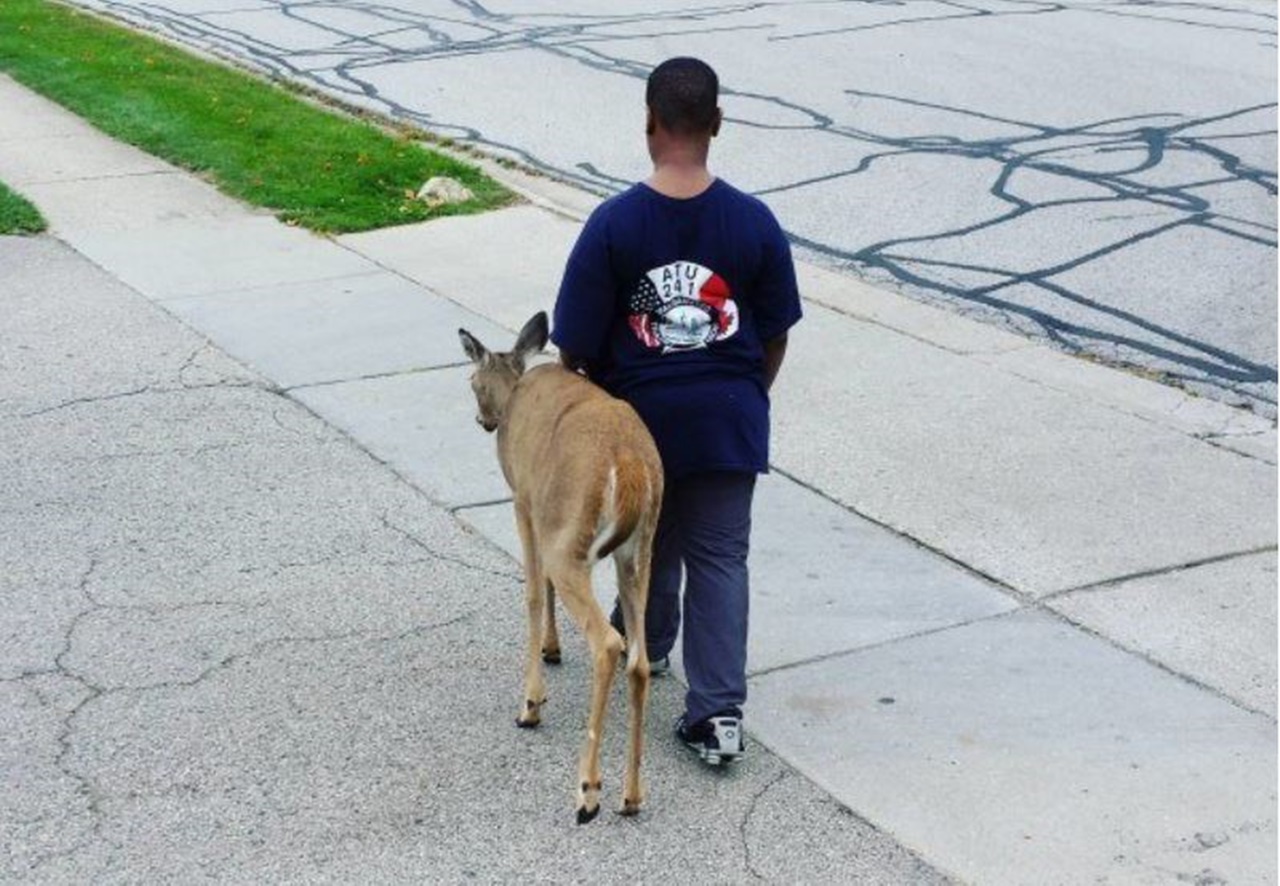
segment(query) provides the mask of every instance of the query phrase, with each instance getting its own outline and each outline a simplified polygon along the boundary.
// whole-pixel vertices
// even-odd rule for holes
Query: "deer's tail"
[[[591,561],[596,562],[610,555],[633,535],[643,515],[654,509],[661,500],[662,479],[660,474],[656,476],[645,461],[630,454],[620,456],[610,468],[602,497],[600,517],[598,521],[599,530],[591,547]]]

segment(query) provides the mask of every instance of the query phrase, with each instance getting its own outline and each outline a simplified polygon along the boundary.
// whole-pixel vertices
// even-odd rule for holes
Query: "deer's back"
[[[594,525],[602,509],[610,506],[603,500],[607,491],[612,489],[617,503],[626,510],[647,511],[660,505],[662,490],[661,462],[649,431],[632,407],[574,373],[551,363],[526,371],[513,393],[499,439],[500,461],[519,503],[545,516]]]

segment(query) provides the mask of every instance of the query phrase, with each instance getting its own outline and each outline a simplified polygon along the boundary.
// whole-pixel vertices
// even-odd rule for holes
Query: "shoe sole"
[[[714,767],[728,766],[740,760],[746,756],[746,749],[744,748],[736,752],[728,753],[719,750],[709,749],[702,745],[681,739],[681,743],[698,756],[700,760],[709,766]]]
[[[697,754],[700,760],[709,766],[716,767],[728,766],[741,760],[745,755],[745,751],[729,754],[708,750],[698,745],[685,745]]]

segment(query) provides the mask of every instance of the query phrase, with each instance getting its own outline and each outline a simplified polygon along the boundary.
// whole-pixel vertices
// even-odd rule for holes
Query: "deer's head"
[[[544,350],[548,337],[548,319],[545,312],[539,312],[527,322],[519,334],[514,347],[510,352],[500,353],[491,352],[477,339],[464,329],[458,329],[463,349],[475,366],[470,382],[477,401],[477,421],[487,432],[493,432],[501,423],[505,415],[510,397],[526,366],[526,359]]]

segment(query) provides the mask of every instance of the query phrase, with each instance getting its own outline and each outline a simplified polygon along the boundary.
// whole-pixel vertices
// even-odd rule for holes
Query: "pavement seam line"
[[[387,514],[382,514],[380,519],[383,526],[401,536],[412,544],[421,549],[431,557],[460,566],[467,569],[519,582],[524,578],[521,574],[513,572],[504,572],[475,564],[437,550],[433,548],[410,531],[394,523]]]
[[[907,338],[923,345],[937,349],[957,357],[974,358],[986,353],[982,351],[967,351],[943,344],[922,335],[894,325],[886,321],[868,316],[813,295],[802,295],[802,301],[811,302],[854,322],[867,324]],[[1032,346],[1034,342],[1028,342],[1026,347]],[[1021,350],[1024,348],[1014,348],[1010,350]],[[886,290],[876,289],[878,293]],[[1000,351],[1005,354],[1010,351]],[[820,268],[820,265],[812,265]],[[864,282],[855,277],[860,282]]]
[[[360,258],[371,263],[385,272],[400,278],[421,289],[433,296],[453,305],[468,314],[513,333],[517,331],[505,326],[500,322],[480,314],[471,307],[437,290],[404,272],[383,263],[379,260],[366,254],[355,246],[343,241],[330,237],[330,241],[339,247]]]
[[[183,171],[175,169],[161,169],[82,176],[71,178],[49,178],[33,179],[13,182],[14,185],[21,187],[44,187],[62,185],[72,185],[121,179],[131,179],[149,177],[180,175]]]
[[[457,516],[463,511],[475,509],[479,509],[513,503],[513,497],[508,496],[503,498],[487,501],[483,501],[452,506],[447,509],[452,515]]]
[[[347,430],[317,411],[304,401],[286,391],[277,389],[273,391],[289,402],[294,404],[323,425],[330,429],[342,439],[369,458],[375,463],[388,471],[398,480],[433,504],[446,508],[448,507],[444,502],[436,499],[388,460],[379,456]]]
[[[456,362],[430,366],[410,367],[405,369],[391,370],[349,377],[312,382],[306,382],[282,388],[283,393],[329,387],[350,383],[414,375],[422,375],[447,370],[462,368],[471,365],[470,361],[462,360]]]
[[[1002,612],[995,613],[897,636],[850,648],[748,672],[748,680],[768,676],[807,666],[878,650],[900,643],[924,638],[1034,610],[1035,606],[1029,605]]]
[[[1096,592],[1114,588],[1133,581],[1181,572],[1205,566],[1277,551],[1277,545],[1268,545],[1198,559],[1174,565],[1139,571],[1070,588],[1058,590],[1038,598],[1038,603],[1045,604],[1075,594]]]
[[[1204,682],[1196,677],[1174,669],[1141,649],[1129,646],[1105,635],[1085,624],[1077,621],[1065,614],[1050,607],[1044,606],[1037,609],[1092,638],[1098,640],[1122,653],[1129,655],[1189,686],[1205,692],[1229,705],[1252,715],[1262,717],[1273,725],[1277,723],[1277,718],[1268,711],[1255,708],[1220,689]]]
[[[443,500],[436,498],[390,461],[379,456],[351,433],[315,410],[303,400],[282,391],[272,391],[295,405],[314,418],[325,427],[330,429],[341,439],[385,470],[408,488],[431,504],[442,509],[458,522],[456,510],[467,505],[451,505]],[[515,559],[495,541],[483,532],[473,531],[472,535],[496,553],[509,560]],[[471,527],[463,526],[466,530],[471,531]]]
[[[1038,601],[1032,601],[1029,605],[1012,610],[885,640],[862,646],[747,673],[750,680],[806,666],[857,655],[975,625],[1011,617],[1028,612],[1039,613],[1082,633],[1125,655],[1131,656],[1181,682],[1204,692],[1232,706],[1255,716],[1260,716],[1272,723],[1278,722],[1268,711],[1258,709],[1195,677],[1177,670],[1138,648],[1128,646],[1101,633]]]
[[[340,274],[312,279],[302,279],[271,283],[262,283],[254,285],[183,294],[166,297],[154,297],[147,296],[149,300],[164,306],[174,303],[221,298],[243,294],[247,295],[289,287],[314,286],[349,280],[362,280],[366,278],[378,276],[384,272],[380,269],[371,269],[352,273]],[[249,217],[262,217],[255,214]]]
[[[1258,432],[1249,434],[1231,435],[1219,434],[1203,436],[1197,435],[1196,439],[1212,447],[1232,454],[1241,457],[1257,461],[1274,467],[1278,463],[1269,458],[1240,450],[1233,447],[1222,441],[1250,439],[1263,436],[1267,432]]]
[[[1008,584],[1000,579],[958,559],[954,556],[900,529],[861,511],[856,507],[843,501],[774,463],[770,463],[769,471],[790,481],[845,511],[915,545],[920,549],[936,556],[959,568],[968,574],[990,584],[997,589],[1025,605],[1035,603],[1035,597]]]

